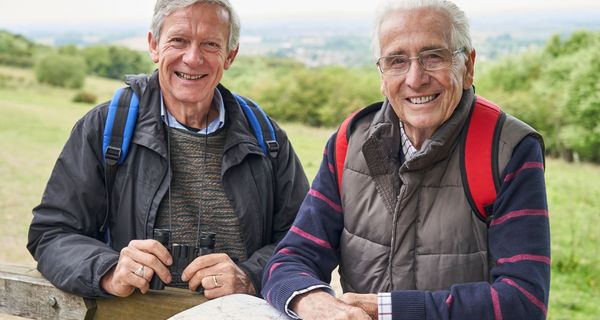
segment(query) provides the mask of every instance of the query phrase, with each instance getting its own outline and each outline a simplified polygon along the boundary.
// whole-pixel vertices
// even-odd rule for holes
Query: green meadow
[[[71,102],[77,91],[37,84],[32,71],[0,66],[0,180],[0,263],[34,266],[34,262],[25,248],[28,226],[31,220],[31,210],[40,200],[43,189],[56,159],[75,121],[88,111],[93,105]],[[548,319],[600,319],[600,248],[600,167],[596,165],[571,163],[549,158],[546,163],[546,176],[552,237],[552,283]],[[310,179],[314,177],[321,160],[325,141],[334,130],[333,128],[315,128],[293,123],[283,123]],[[97,95],[100,101],[108,100],[115,89],[123,84],[117,81],[88,77],[84,89]]]

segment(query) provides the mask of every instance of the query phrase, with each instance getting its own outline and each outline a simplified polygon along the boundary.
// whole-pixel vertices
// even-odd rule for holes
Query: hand
[[[142,293],[148,292],[149,288],[149,282],[155,272],[163,282],[168,283],[171,281],[171,276],[167,266],[172,264],[172,258],[167,249],[157,241],[149,239],[150,240],[132,240],[129,245],[121,250],[118,263],[113,269],[103,276],[100,282],[101,287],[108,293],[120,297],[126,297],[132,294],[135,289],[139,288]]]
[[[219,253],[205,255],[198,257],[184,269],[182,276],[182,281],[188,281],[190,290],[195,291],[200,284],[204,289],[204,294],[206,298],[211,299],[235,293],[242,293],[255,295],[256,291],[252,283],[244,271],[235,264],[227,254]]]
[[[342,301],[349,305],[361,308],[363,310],[373,319],[378,319],[378,305],[377,294],[363,294],[349,293],[345,293],[341,298]]]
[[[290,304],[291,309],[303,319],[308,320],[333,319],[338,320],[345,319],[372,320],[365,311],[358,307],[349,305],[327,293],[321,290],[313,290],[298,296],[293,299]]]

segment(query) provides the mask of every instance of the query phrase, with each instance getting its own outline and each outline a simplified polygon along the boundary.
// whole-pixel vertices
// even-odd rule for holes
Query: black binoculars
[[[181,278],[183,271],[196,257],[213,253],[214,251],[215,240],[216,234],[211,232],[201,232],[199,240],[199,247],[190,245],[180,244],[175,244],[169,245],[171,233],[169,229],[155,229],[154,232],[153,239],[159,242],[167,248],[173,259],[173,262],[169,268],[173,280],[167,285],[173,287],[187,287],[187,282],[182,281]],[[165,284],[155,273],[150,282],[150,289],[155,290],[164,290]],[[198,286],[197,292],[203,292],[202,286]]]

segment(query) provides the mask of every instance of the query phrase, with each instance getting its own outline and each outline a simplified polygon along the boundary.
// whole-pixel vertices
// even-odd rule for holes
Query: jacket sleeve
[[[275,175],[274,188],[274,208],[272,213],[267,213],[270,217],[270,224],[265,227],[270,230],[270,236],[271,242],[253,253],[247,260],[238,265],[249,275],[258,295],[260,294],[262,281],[263,270],[268,260],[272,255],[276,245],[284,236],[290,228],[296,216],[309,187],[307,179],[298,157],[295,152],[284,131],[279,128],[276,123],[272,122],[275,128],[278,140],[280,144],[280,150],[274,166]]]
[[[277,247],[273,256],[265,268],[263,276],[263,285],[262,294],[268,302],[284,313],[288,312],[287,308],[290,301],[297,293],[320,287],[331,293],[333,291],[329,285],[331,278],[331,273],[338,263],[338,253],[339,241],[343,225],[343,216],[341,210],[339,194],[333,172],[333,164],[330,159],[332,149],[330,139],[319,170],[292,226],[290,230]]]
[[[85,297],[101,297],[108,296],[99,286],[100,278],[116,264],[119,254],[99,240],[99,229],[106,212],[104,176],[100,134],[103,126],[100,115],[100,108],[95,108],[76,124],[54,167],[39,205],[33,209],[33,218],[29,230],[27,248],[38,262],[37,268],[52,284],[61,289]]]
[[[502,185],[494,206],[494,215],[489,225],[488,236],[489,256],[495,263],[491,271],[492,283],[484,282],[452,285],[449,290],[432,292],[403,290],[392,292],[392,311],[393,319],[545,319],[547,310],[550,285],[550,234],[544,176],[543,154],[540,143],[534,137],[526,137],[514,150],[512,157],[504,171]]]

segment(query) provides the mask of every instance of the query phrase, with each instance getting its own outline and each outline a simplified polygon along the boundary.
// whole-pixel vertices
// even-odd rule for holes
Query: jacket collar
[[[222,168],[222,173],[226,172],[229,168],[238,164],[249,154],[254,154],[258,156],[265,156],[255,136],[241,107],[232,93],[225,87],[220,84],[216,87],[221,93],[225,107],[225,114],[226,118],[225,125],[227,132],[224,149]]]
[[[132,141],[137,144],[142,145],[156,152],[166,159],[167,155],[167,149],[165,139],[165,129],[161,120],[160,113],[160,90],[158,78],[158,71],[155,71],[150,77],[143,75],[128,77],[125,82],[130,85],[139,96],[140,100],[137,122]]]
[[[160,115],[160,88],[158,78],[159,74],[156,70],[150,77],[143,75],[127,77],[126,81],[141,98],[140,101],[138,118],[132,141],[137,144],[142,145],[156,152],[165,158],[167,157],[166,130]],[[223,173],[232,166],[239,164],[247,154],[263,154],[241,108],[232,93],[220,84],[216,87],[222,95],[225,108],[225,126],[227,133],[224,149],[223,164]]]

